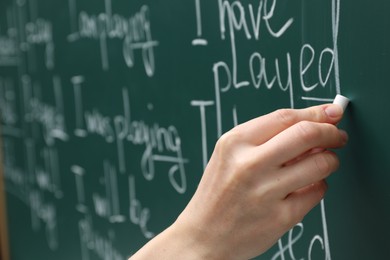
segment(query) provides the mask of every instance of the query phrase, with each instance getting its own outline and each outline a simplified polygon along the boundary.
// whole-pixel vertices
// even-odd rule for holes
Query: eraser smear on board
[[[339,94],[337,94],[333,102],[333,104],[337,104],[341,106],[343,109],[344,112],[345,110],[348,105],[350,101],[348,98]]]

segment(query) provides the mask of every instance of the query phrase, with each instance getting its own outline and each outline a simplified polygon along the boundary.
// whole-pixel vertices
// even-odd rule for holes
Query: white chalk
[[[348,98],[339,94],[337,94],[333,102],[333,104],[337,104],[341,106],[343,109],[344,112],[345,110],[348,105],[350,101]]]

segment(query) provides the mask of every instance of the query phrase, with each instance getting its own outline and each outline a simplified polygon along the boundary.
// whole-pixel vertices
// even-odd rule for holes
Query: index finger
[[[337,124],[341,119],[343,114],[343,110],[341,106],[336,104],[326,104],[324,105],[315,106],[303,109],[280,109],[271,113],[251,120],[238,126],[237,129],[240,133],[241,138],[246,141],[255,145],[260,145],[266,142],[276,135],[290,127],[301,121],[308,121],[322,123]]]
[[[276,166],[282,166],[300,156],[315,148],[322,148],[326,149],[331,148],[338,148],[344,146],[346,143],[348,138],[345,132],[340,130],[334,125],[326,123],[316,123],[305,121],[298,123],[277,135],[264,144],[258,147],[259,154],[268,158],[268,162]]]

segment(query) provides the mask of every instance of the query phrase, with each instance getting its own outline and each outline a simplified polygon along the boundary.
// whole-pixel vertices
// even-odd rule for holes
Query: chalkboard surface
[[[328,181],[330,188],[325,199],[305,219],[279,240],[275,247],[257,259],[390,259],[390,84],[390,2],[386,0],[369,1],[357,0],[247,0],[191,0],[147,1],[101,0],[97,1],[75,0],[2,0],[0,4],[0,102],[11,260],[36,259],[106,259],[119,260],[126,259],[151,238],[173,222],[194,193],[218,137],[239,123],[280,108],[299,108],[330,102],[338,92],[353,100],[340,126],[350,133],[350,143],[339,153],[343,165]]]

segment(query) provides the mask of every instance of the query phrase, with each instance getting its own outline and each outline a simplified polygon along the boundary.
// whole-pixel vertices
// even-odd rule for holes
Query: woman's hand
[[[339,162],[336,154],[326,149],[339,148],[347,143],[347,134],[334,125],[341,120],[343,111],[339,105],[323,105],[300,110],[284,109],[252,120],[236,127],[222,136],[217,143],[198,188],[190,202],[174,224],[148,244],[135,255],[133,259],[247,259],[257,256],[268,249],[286,232],[301,220],[323,198],[327,188],[325,179],[338,168]]]

